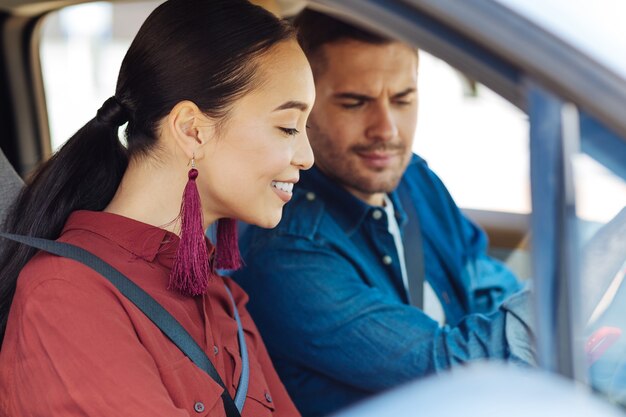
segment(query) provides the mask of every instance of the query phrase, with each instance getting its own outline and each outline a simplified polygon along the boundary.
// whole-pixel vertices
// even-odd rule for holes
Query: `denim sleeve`
[[[500,308],[506,312],[505,336],[509,347],[510,357],[509,359],[515,362],[531,365],[536,365],[534,333],[532,329],[535,318],[532,307],[530,284],[527,287],[505,300]]]
[[[274,358],[323,374],[364,391],[373,392],[389,388],[419,376],[423,376],[471,360],[483,358],[509,358],[509,349],[506,338],[508,310],[499,309],[489,314],[476,314],[467,316],[454,327],[440,326],[420,310],[401,303],[395,298],[367,285],[350,262],[339,253],[311,240],[288,236],[273,237],[271,244],[264,243],[257,252],[248,253],[247,268],[237,274],[236,278],[250,295],[250,310]],[[514,331],[528,331],[521,327]],[[531,337],[521,334],[520,339]]]
[[[480,251],[471,256],[466,261],[462,273],[462,280],[467,283],[464,288],[468,291],[467,297],[468,301],[468,311],[475,313],[489,313],[497,310],[505,300],[521,290],[522,286],[515,275],[501,262],[489,256],[485,253]]]

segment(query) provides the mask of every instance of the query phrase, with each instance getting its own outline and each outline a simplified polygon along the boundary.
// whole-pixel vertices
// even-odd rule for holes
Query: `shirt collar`
[[[333,180],[321,172],[318,168],[314,166],[310,169],[301,173],[301,179],[299,185],[308,191],[313,192],[324,201],[325,207],[330,213],[333,218],[347,234],[352,234],[359,226],[366,216],[371,206],[362,201],[350,193]]]
[[[398,187],[397,189],[387,195],[392,204],[394,212],[395,217],[399,227],[401,231],[406,224],[408,220],[408,216],[402,205],[401,201],[398,194]]]
[[[82,230],[91,232],[101,236],[113,242],[135,256],[152,263],[159,254],[159,261],[170,267],[174,260],[180,239],[177,235],[161,228],[137,221],[126,217],[111,213],[81,210],[71,213],[64,227],[63,233],[73,230]],[[211,251],[214,247],[208,246]]]
[[[315,166],[308,170],[302,172],[299,186],[308,191],[316,193],[318,197],[322,198],[325,202],[325,206],[333,218],[342,228],[348,235],[354,233],[365,219],[370,211],[376,208],[359,199],[340,186],[337,182],[327,176]],[[407,215],[403,208],[396,189],[388,195],[393,204],[396,217],[398,223],[401,228],[407,223]],[[417,162],[414,157],[409,164]]]

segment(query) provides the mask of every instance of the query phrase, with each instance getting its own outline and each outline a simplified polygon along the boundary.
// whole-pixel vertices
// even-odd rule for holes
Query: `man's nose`
[[[314,157],[312,149],[310,143],[306,134],[299,136],[296,141],[296,151],[294,154],[291,164],[302,170],[306,170],[310,169],[313,165],[314,161]]]
[[[366,133],[369,139],[383,141],[390,141],[398,135],[398,129],[392,110],[388,104],[381,103],[373,108],[371,113],[369,116],[368,125]]]

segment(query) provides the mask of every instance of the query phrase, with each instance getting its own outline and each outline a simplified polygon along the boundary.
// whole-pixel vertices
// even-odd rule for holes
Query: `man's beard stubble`
[[[346,151],[347,155],[339,154],[332,149],[332,137],[318,130],[315,135],[315,141],[311,140],[312,145],[318,145],[313,147],[317,167],[324,173],[344,186],[365,194],[389,193],[396,189],[410,160],[410,155],[407,155],[407,146],[401,143],[378,142],[370,144],[363,144],[353,145]],[[385,151],[397,153],[401,159],[399,165],[378,170],[365,168],[359,161],[358,153],[367,153],[377,151]]]

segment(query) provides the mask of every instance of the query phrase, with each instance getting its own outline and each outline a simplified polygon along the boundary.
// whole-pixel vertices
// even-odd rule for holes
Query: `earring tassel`
[[[217,231],[216,256],[216,268],[221,269],[234,270],[238,269],[242,266],[242,262],[238,245],[237,220],[230,218],[223,218],[218,220]]]
[[[180,242],[173,267],[170,274],[169,289],[174,289],[185,295],[194,296],[202,294],[206,292],[211,277],[208,250],[203,229],[201,203],[196,183],[198,172],[194,167],[188,172],[189,179],[184,190],[181,206],[181,225]]]

